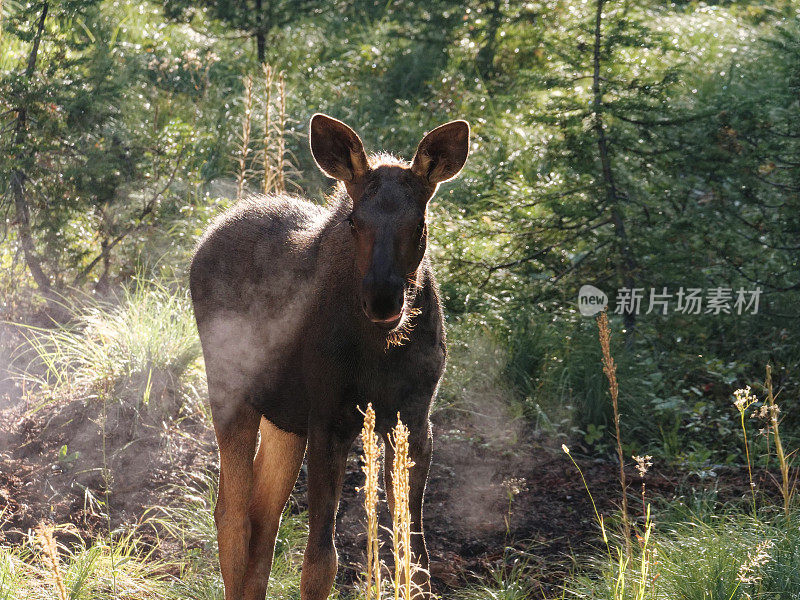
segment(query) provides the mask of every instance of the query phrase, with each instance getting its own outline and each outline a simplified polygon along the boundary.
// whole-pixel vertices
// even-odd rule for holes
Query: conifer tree
[[[141,152],[121,118],[122,98],[129,73],[115,60],[108,23],[101,16],[99,3],[92,0],[47,0],[16,4],[4,17],[5,36],[12,38],[24,52],[19,60],[6,62],[7,68],[0,73],[0,97],[3,107],[3,131],[11,133],[0,140],[0,188],[3,206],[13,213],[12,225],[29,270],[39,290],[46,294],[55,286],[73,282],[67,276],[68,270],[86,260],[92,267],[82,272],[86,276],[101,260],[91,261],[93,250],[86,244],[96,236],[107,241],[103,231],[109,221],[102,216],[112,204],[124,202],[120,189],[138,173]],[[89,231],[70,231],[71,218],[82,214]]]

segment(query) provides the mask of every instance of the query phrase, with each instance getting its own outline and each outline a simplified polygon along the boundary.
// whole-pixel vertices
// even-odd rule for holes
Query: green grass
[[[529,564],[528,558],[525,554],[505,549],[503,565],[492,570],[487,584],[469,586],[457,592],[454,596],[454,600],[526,600],[532,597],[535,589],[534,580]]]
[[[222,600],[224,595],[217,565],[216,533],[212,515],[217,480],[210,473],[196,476],[190,483],[173,490],[181,500],[169,506],[151,509],[140,526],[87,542],[76,537],[70,527],[59,528],[59,567],[70,600]],[[53,574],[43,557],[40,546],[33,536],[19,546],[0,546],[0,600],[51,600],[58,597]],[[305,515],[291,515],[287,513],[281,523],[268,596],[277,600],[299,599],[300,564],[307,526]],[[158,541],[154,546],[144,534],[149,530],[158,532]]]
[[[70,536],[72,543],[58,543],[59,567],[69,600],[100,600],[125,598],[146,600],[177,598],[170,591],[169,563],[154,557],[152,549],[148,549],[132,531],[114,538],[95,540],[90,544]],[[0,599],[51,600],[58,597],[53,573],[44,560],[38,543],[33,537],[20,546],[14,547],[0,546]]]
[[[187,482],[172,488],[170,495],[179,499],[165,506],[153,507],[148,513],[147,523],[156,527],[157,531],[164,532],[164,540],[177,541],[181,549],[181,554],[186,556],[197,566],[213,572],[216,568],[217,553],[216,530],[213,515],[213,510],[217,500],[218,478],[211,472],[196,474]],[[287,510],[283,517],[276,542],[275,559],[271,576],[275,581],[271,586],[286,590],[299,589],[299,568],[307,534],[306,514],[292,514]]]
[[[173,407],[187,399],[180,394],[192,392],[190,380],[186,389],[180,390],[181,379],[200,355],[200,348],[187,291],[139,277],[113,301],[104,301],[82,296],[79,301],[64,304],[70,318],[66,323],[57,323],[51,328],[22,326],[27,343],[19,349],[16,364],[22,364],[21,377],[39,388],[42,402],[65,396],[91,398],[103,393],[107,399],[115,399],[125,402],[138,410],[162,409],[166,405]],[[150,398],[162,399],[167,394],[173,402],[151,407]]]
[[[209,599],[223,599],[223,593],[218,572],[216,532],[213,516],[213,509],[216,502],[217,478],[212,473],[206,472],[195,476],[192,480],[173,489],[174,494],[179,500],[168,505],[153,509],[150,523],[166,534],[162,541],[178,542],[179,550],[175,555],[183,557],[179,564],[182,574],[178,581],[174,581],[171,588],[176,598]],[[293,515],[287,511],[283,517],[277,538],[274,562],[270,577],[269,597],[278,600],[287,600],[299,598],[300,580],[300,567],[307,534],[307,520],[305,514]]]
[[[576,573],[567,579],[560,590],[544,596],[549,600],[794,600],[800,597],[800,509],[795,509],[788,518],[769,507],[757,518],[738,512],[720,516],[704,515],[654,528],[647,543],[640,537],[629,560],[625,560],[617,550],[623,548],[617,535],[610,536],[610,553],[603,551],[588,559],[578,557]],[[506,553],[504,564],[492,571],[487,582],[457,591],[452,598],[457,600],[519,600],[532,598],[538,587],[536,576],[522,556]],[[646,574],[642,579],[642,552],[647,551]]]
[[[800,511],[795,510],[788,519],[782,516],[754,518],[740,514],[703,521],[692,520],[653,532],[651,547],[655,552],[643,598],[654,600],[771,600],[800,598]],[[564,591],[564,598],[608,600],[634,598],[632,586],[624,592],[615,591],[618,574],[617,565],[604,561],[595,563],[593,568],[567,582]],[[636,574],[631,567],[626,577],[635,582]],[[631,563],[638,566],[638,555]]]

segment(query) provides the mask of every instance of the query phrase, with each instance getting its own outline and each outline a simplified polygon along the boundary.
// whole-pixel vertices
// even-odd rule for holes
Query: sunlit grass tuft
[[[410,600],[412,591],[412,562],[410,541],[411,537],[411,524],[409,503],[410,481],[409,471],[414,466],[414,462],[409,459],[409,430],[402,422],[398,413],[398,421],[391,434],[394,453],[392,469],[392,483],[394,503],[392,507],[392,543],[394,555],[395,570],[394,575],[394,600]]]
[[[787,520],[783,515],[770,519],[757,519],[744,515],[733,515],[706,523],[692,521],[677,525],[659,534],[651,545],[658,559],[647,581],[647,589],[643,598],[655,600],[745,600],[787,599],[800,597],[800,515],[795,511]],[[616,570],[611,570],[604,562],[595,564],[599,577],[588,572],[566,583],[564,594],[566,598],[609,600],[615,599]],[[632,590],[628,590],[622,598],[636,598]]]
[[[365,568],[365,587],[364,600],[370,600],[373,596],[378,600],[381,592],[381,574],[380,545],[378,523],[378,508],[379,500],[378,495],[381,454],[378,437],[375,433],[375,413],[371,403],[367,407],[364,417],[364,425],[361,433],[364,465],[362,469],[365,475],[365,483],[362,489],[364,496],[364,505],[367,518],[367,560]]]
[[[0,600],[49,600],[66,597],[70,600],[212,600],[223,600],[223,590],[217,566],[216,532],[212,516],[217,479],[211,473],[203,473],[176,489],[178,499],[173,505],[153,508],[147,512],[139,528],[131,528],[88,541],[77,536],[74,527],[43,528],[15,547],[0,546]],[[307,531],[306,516],[286,514],[281,522],[270,584],[270,599],[289,600],[299,598],[301,554]],[[156,543],[143,534],[148,530],[157,533]],[[63,595],[58,591],[63,584]]]
[[[52,529],[45,528],[20,546],[14,547],[0,547],[0,599],[51,600],[55,598],[68,598],[72,600],[135,600],[178,599],[170,590],[169,563],[155,557],[152,550],[132,532],[116,537],[113,544],[104,539],[99,539],[90,544],[72,536],[73,542],[56,544]],[[116,592],[110,583],[115,580]]]
[[[27,343],[18,350],[17,364],[23,364],[21,378],[39,387],[45,400],[76,394],[82,397],[91,397],[112,381],[112,397],[123,400],[138,409],[148,408],[152,400],[168,395],[172,403],[181,401],[175,397],[181,377],[199,356],[200,349],[187,291],[172,289],[158,282],[137,278],[131,287],[123,290],[116,302],[103,301],[88,297],[65,305],[71,317],[69,322],[55,324],[53,328],[24,326],[23,330]]]
[[[469,586],[454,593],[454,600],[528,600],[534,597],[534,593],[537,588],[530,565],[530,557],[525,553],[511,550],[507,548],[504,553],[502,563],[490,571],[488,582]]]

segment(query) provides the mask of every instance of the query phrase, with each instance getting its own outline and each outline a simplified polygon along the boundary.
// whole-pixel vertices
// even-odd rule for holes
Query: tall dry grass
[[[296,167],[294,157],[288,149],[287,138],[290,133],[290,119],[287,112],[287,94],[285,73],[265,63],[262,67],[262,77],[263,89],[260,95],[255,91],[253,75],[246,76],[243,83],[244,89],[242,122],[234,157],[236,180],[236,199],[240,200],[247,192],[248,182],[261,175],[260,191],[265,194],[279,194],[287,191],[287,186],[300,187],[294,180],[301,175]],[[261,118],[261,134],[260,147],[256,148],[257,144],[253,132],[259,124]],[[258,102],[262,105],[260,116],[253,110]]]
[[[781,475],[780,490],[783,500],[784,514],[788,519],[790,512],[790,507],[795,496],[798,473],[796,469],[792,469],[791,460],[796,451],[786,455],[780,433],[780,421],[779,417],[780,409],[776,401],[772,380],[772,369],[769,363],[766,367],[765,391],[766,395],[766,416],[769,421],[769,431],[773,438]]]
[[[765,396],[763,402],[753,392],[750,386],[735,390],[733,394],[733,403],[739,413],[750,483],[753,515],[757,517],[756,491],[753,476],[753,470],[746,423],[746,418],[750,416],[761,419],[765,422],[766,427],[762,431],[767,435],[767,441],[772,440],[775,446],[775,452],[780,472],[780,481],[774,478],[781,494],[784,516],[788,518],[796,492],[798,471],[793,465],[793,459],[797,451],[786,452],[781,435],[780,424],[780,407],[776,400],[778,395],[773,388],[771,364],[766,367],[766,377],[762,387]],[[759,402],[762,402],[760,409],[755,410],[751,416],[748,411]]]
[[[273,187],[274,171],[271,167],[271,143],[272,129],[271,120],[272,114],[271,107],[273,82],[275,73],[273,67],[267,63],[262,64],[263,73],[264,93],[264,101],[263,105],[264,113],[264,117],[262,158],[263,170],[262,190],[265,195],[271,192]]]
[[[627,494],[627,486],[625,466],[620,427],[620,415],[618,399],[619,389],[616,373],[616,364],[610,350],[611,336],[607,313],[603,310],[597,318],[599,337],[602,353],[603,370],[607,377],[609,384],[609,390],[612,402],[614,419],[616,442],[616,447],[619,463],[619,474],[621,490],[621,506],[623,533],[625,540],[626,556],[630,557],[631,549],[631,528],[628,509]]]
[[[392,472],[391,477],[393,498],[391,535],[394,570],[392,582],[394,600],[411,600],[413,592],[412,576],[420,567],[413,563],[411,547],[411,523],[409,499],[410,487],[410,472],[414,465],[409,455],[409,431],[398,415],[398,420],[389,437],[393,450]],[[363,453],[365,484],[361,489],[364,493],[364,504],[367,516],[367,564],[365,570],[365,600],[381,600],[381,568],[378,520],[379,490],[378,486],[380,449],[375,431],[375,412],[370,403],[364,413],[364,425],[362,429]]]
[[[378,531],[378,485],[380,469],[380,459],[381,453],[378,437],[375,433],[375,414],[371,402],[365,411],[364,424],[361,435],[363,447],[363,457],[364,465],[362,469],[365,475],[364,496],[364,504],[367,517],[367,563],[365,571],[366,578],[365,587],[365,600],[373,598],[379,600],[381,588],[381,565],[379,552],[380,546]]]
[[[282,192],[286,191],[286,181],[285,177],[286,159],[286,143],[285,136],[287,124],[286,103],[286,90],[285,77],[282,71],[278,76],[278,120],[276,125],[277,131],[277,139],[276,158],[277,162],[275,170],[277,180],[275,185],[276,191]]]
[[[237,176],[236,199],[241,201],[250,171],[249,167],[250,141],[252,120],[253,86],[253,78],[249,74],[244,81],[244,110],[242,122],[242,128],[240,136],[237,156],[236,160],[237,164]]]
[[[411,600],[411,587],[412,563],[410,537],[411,531],[409,500],[409,490],[410,470],[414,465],[409,456],[409,429],[402,423],[398,412],[398,421],[391,434],[394,452],[392,475],[392,483],[394,503],[392,514],[392,537],[395,567],[394,582],[395,600]]]
[[[652,546],[651,537],[653,526],[649,505],[645,497],[644,475],[650,466],[649,457],[634,457],[642,479],[642,499],[644,526],[636,535],[639,545],[637,559],[634,555],[631,542],[632,528],[628,511],[627,494],[627,484],[620,427],[619,394],[619,387],[616,375],[616,364],[611,351],[611,331],[607,314],[604,310],[597,318],[599,340],[601,345],[603,370],[607,378],[612,402],[616,437],[616,449],[619,462],[619,469],[621,492],[622,547],[615,546],[607,531],[604,516],[600,514],[583,472],[566,445],[562,445],[562,449],[576,468],[592,504],[596,520],[600,529],[606,550],[606,558],[603,563],[603,578],[608,584],[607,590],[609,598],[613,600],[644,600],[648,597],[653,597],[653,584],[657,576],[653,576],[652,571],[657,562],[656,551]]]
[[[58,549],[53,533],[53,528],[41,523],[37,530],[37,537],[42,547],[44,557],[47,569],[49,570],[53,577],[55,587],[58,593],[59,600],[69,600],[61,572]]]

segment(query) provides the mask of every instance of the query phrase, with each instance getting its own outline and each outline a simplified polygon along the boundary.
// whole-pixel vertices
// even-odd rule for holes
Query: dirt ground
[[[533,430],[498,423],[496,416],[470,414],[456,418],[449,411],[435,414],[435,452],[426,498],[425,521],[435,588],[446,597],[448,590],[476,582],[504,564],[504,553],[519,551],[530,566],[530,573],[542,594],[555,592],[580,557],[586,555],[599,540],[592,507],[577,473],[555,440],[543,438]],[[101,427],[97,404],[86,406],[80,402],[57,402],[31,415],[16,384],[6,382],[0,419],[0,542],[16,543],[43,519],[60,524],[72,523],[89,537],[108,529],[101,503],[105,500]],[[199,418],[185,418],[179,424],[143,427],[133,432],[121,413],[106,421],[106,463],[113,475],[108,499],[114,523],[137,523],[146,507],[164,503],[170,485],[190,473],[216,467],[216,452],[212,433]],[[340,554],[339,583],[350,586],[356,579],[364,560],[363,507],[357,489],[363,482],[356,450],[350,458],[338,520],[337,544]],[[602,514],[613,513],[618,492],[616,466],[608,460],[579,459]],[[689,479],[657,467],[645,478],[649,497],[672,498]],[[732,473],[716,481],[723,494],[735,499],[747,490],[740,474]],[[305,473],[303,469],[293,495],[293,510],[303,510],[305,503]],[[633,496],[640,484],[634,479]],[[638,514],[638,506],[633,502],[632,512]],[[387,525],[388,514],[381,515]]]
[[[525,424],[508,419],[500,408],[464,412],[440,411],[434,414],[435,452],[426,496],[425,522],[434,586],[446,599],[449,590],[474,583],[508,563],[507,555],[518,551],[540,593],[552,596],[577,562],[601,542],[591,504],[575,468],[561,449],[561,440],[545,437]],[[0,372],[0,543],[19,543],[40,521],[75,525],[87,539],[107,531],[105,501],[110,505],[113,526],[140,522],[147,507],[178,501],[169,489],[192,474],[216,469],[217,457],[213,434],[198,414],[172,419],[137,419],[129,412],[108,408],[103,419],[99,402],[59,399],[33,413],[20,384]],[[352,585],[358,578],[365,554],[363,501],[357,491],[363,480],[356,446],[351,454],[340,507],[336,537],[340,556],[339,584]],[[736,500],[748,492],[747,477],[743,472],[720,468],[711,483],[656,464],[645,479],[649,499],[672,499],[687,489],[713,485],[720,500]],[[615,511],[619,493],[617,468],[610,459],[577,458],[591,488],[599,511],[607,517]],[[305,466],[292,496],[292,511],[305,509]],[[641,481],[631,473],[631,512],[641,514],[636,498]],[[575,444],[573,455],[582,453],[580,444]],[[390,525],[385,508],[381,520]],[[5,336],[6,350],[13,340]]]

